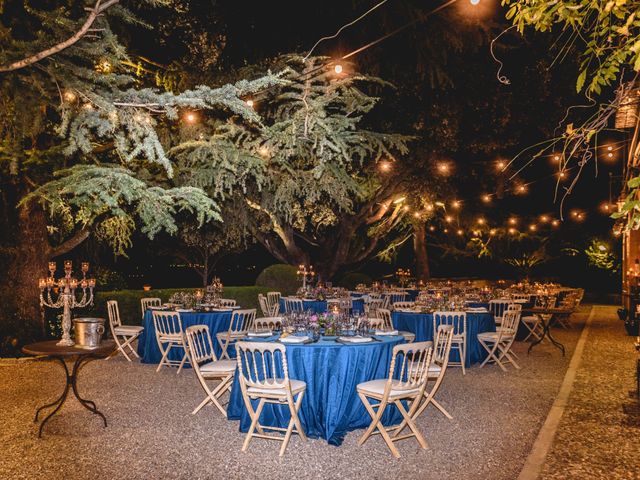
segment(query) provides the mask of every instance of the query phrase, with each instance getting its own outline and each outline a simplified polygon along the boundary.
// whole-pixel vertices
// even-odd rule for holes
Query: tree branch
[[[89,16],[79,30],[73,35],[66,40],[38,53],[7,65],[0,65],[0,72],[8,72],[18,70],[27,67],[59,52],[73,45],[83,38],[91,29],[91,27],[97,18],[105,11],[112,6],[121,0],[108,0],[101,5],[102,0],[98,0],[93,8],[89,9]]]
[[[90,234],[90,229],[82,229],[75,233],[72,237],[68,239],[58,246],[54,247],[50,250],[49,255],[53,258],[69,252],[86,240]]]

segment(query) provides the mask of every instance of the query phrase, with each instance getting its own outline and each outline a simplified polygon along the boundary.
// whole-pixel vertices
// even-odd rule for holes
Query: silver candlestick
[[[313,269],[313,266],[307,266],[302,264],[298,266],[297,275],[302,277],[303,286],[303,290],[306,290],[307,282],[313,280],[313,278],[316,274]]]
[[[82,275],[82,279],[77,279],[72,276],[73,269],[71,259],[64,261],[64,277],[57,280],[54,277],[57,268],[55,262],[48,262],[49,272],[49,277],[39,279],[40,297],[40,302],[41,306],[46,306],[50,308],[63,308],[63,313],[62,328],[63,332],[62,339],[56,344],[60,346],[74,346],[74,341],[70,338],[71,320],[71,310],[74,308],[81,308],[93,304],[93,290],[96,284],[96,280],[92,278],[87,279],[86,275],[89,269],[89,263],[83,261],[81,265]],[[76,300],[76,291],[79,286],[82,290],[82,296],[80,300]],[[52,297],[52,292],[57,287],[58,291],[58,298],[54,301]]]

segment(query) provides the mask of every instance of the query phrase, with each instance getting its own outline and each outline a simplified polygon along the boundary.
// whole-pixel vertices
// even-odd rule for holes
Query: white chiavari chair
[[[380,433],[394,457],[399,458],[400,454],[394,442],[408,438],[415,437],[422,449],[427,449],[427,443],[414,422],[426,388],[428,369],[431,362],[432,350],[432,342],[416,342],[418,343],[396,345],[393,350],[393,355],[387,379],[373,380],[359,384],[357,388],[357,392],[363,404],[371,417],[372,421],[370,425],[357,442],[361,446],[373,433]],[[403,421],[400,425],[392,427],[385,427],[381,420],[386,407],[391,404],[395,405],[403,416]],[[409,427],[410,433],[400,436],[405,427]],[[375,401],[370,403],[369,398]]]
[[[188,359],[188,348],[185,342],[180,313],[171,311],[152,311],[156,338],[162,357],[156,371],[159,372],[163,365],[179,367],[177,373],[179,373]],[[180,349],[184,352],[180,361],[169,359],[169,354],[172,349]]]
[[[190,354],[190,359],[192,366],[201,385],[207,396],[193,411],[191,415],[195,414],[206,405],[210,403],[216,407],[226,417],[227,415],[226,410],[220,402],[220,397],[226,392],[231,390],[234,375],[236,367],[236,362],[232,360],[218,360],[215,354],[211,338],[209,329],[207,325],[195,325],[187,328],[185,333]],[[213,389],[208,385],[206,381],[218,381],[219,383]]]
[[[150,307],[157,307],[161,306],[162,302],[160,298],[151,297],[149,298],[141,298],[141,308],[142,318],[144,318],[146,311]]]
[[[284,297],[285,309],[285,313],[302,312],[304,311],[304,304],[302,299],[294,297]]]
[[[139,356],[133,347],[132,344],[144,330],[144,327],[131,325],[123,325],[119,313],[118,302],[114,300],[107,301],[107,306],[110,328],[112,336],[119,350],[129,362],[131,359],[125,350],[126,347],[137,359]]]
[[[509,305],[513,304],[510,299],[494,299],[489,301],[489,311],[494,317],[496,325],[500,325],[502,321],[503,313],[508,309]]]
[[[383,319],[386,330],[390,331],[394,330],[391,311],[387,309],[380,309],[376,312],[377,318]],[[415,338],[415,334],[411,332],[405,331],[399,331],[397,334],[403,336],[406,342],[410,343],[414,342]]]
[[[452,312],[434,312],[433,317],[433,338],[436,338],[438,326],[443,325],[449,325],[453,327],[453,334],[451,342],[451,349],[455,349],[459,352],[460,362],[449,362],[449,366],[461,366],[463,374],[466,375],[465,367],[467,348],[467,317],[465,312]]]
[[[481,363],[480,368],[484,367],[489,361],[494,362],[499,365],[502,370],[507,371],[502,362],[511,363],[516,369],[520,369],[519,365],[515,362],[515,357],[511,351],[512,345],[515,339],[520,318],[520,312],[515,310],[506,310],[503,316],[503,321],[500,329],[495,332],[482,332],[477,335],[478,340],[488,354],[487,358]]]
[[[282,322],[282,317],[262,317],[260,318],[256,318],[254,322],[254,327],[256,331],[263,331],[267,330],[276,331],[281,330]]]
[[[280,457],[284,454],[292,434],[296,433],[306,442],[306,436],[298,415],[307,384],[302,381],[289,378],[288,366],[286,356],[286,349],[284,345],[275,343],[253,342],[237,342],[237,363],[240,385],[245,405],[252,421],[241,450],[246,451],[253,437],[282,441],[282,445],[279,452]],[[291,417],[287,428],[273,427],[260,424],[259,419],[264,405],[269,403],[288,406]],[[285,432],[284,437],[277,435],[269,435],[264,431]],[[251,400],[259,400],[258,405],[255,409]]]
[[[236,310],[232,312],[229,328],[226,332],[221,332],[217,333],[216,337],[222,351],[221,352],[220,359],[230,359],[228,350],[229,346],[246,337],[248,333],[253,327],[256,314],[256,309],[247,309],[245,310]]]
[[[229,308],[236,307],[237,305],[236,300],[230,299],[220,299],[220,307],[225,308]]]
[[[267,292],[267,301],[270,313],[268,316],[274,317],[279,315],[280,310],[280,306],[281,292]]]
[[[398,302],[394,302],[393,304],[393,308],[394,310],[413,309],[415,306],[415,302],[411,301],[400,301]]]
[[[266,297],[262,294],[258,294],[259,305],[263,316],[266,317],[271,317],[271,311],[269,307],[267,297]]]

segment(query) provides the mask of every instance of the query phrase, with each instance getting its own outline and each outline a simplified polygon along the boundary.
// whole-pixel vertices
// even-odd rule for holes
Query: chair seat
[[[169,342],[180,343],[184,343],[183,335],[181,334],[161,334],[163,335],[158,335],[158,338],[160,342]]]
[[[253,395],[267,394],[273,396],[286,396],[286,389],[284,388],[253,387],[248,387],[247,392],[250,396]],[[292,379],[290,379],[291,390],[294,395],[306,389],[306,383],[303,381]],[[284,379],[277,379],[276,382],[282,382]]]
[[[247,332],[243,332],[233,333],[229,334],[228,332],[221,332],[216,334],[217,338],[225,339],[228,336],[230,340],[235,340],[244,338],[247,336]]]
[[[379,397],[383,396],[386,385],[388,381],[387,379],[379,379],[365,382],[357,385],[357,391],[370,396]],[[392,384],[392,388],[390,394],[390,398],[408,396],[419,392],[419,388],[407,389],[397,389],[393,386],[398,384],[395,380]]]
[[[536,323],[540,322],[540,318],[539,317],[534,315],[529,315],[531,316],[525,316],[521,317],[521,321],[527,323]]]
[[[145,328],[142,326],[125,325],[121,325],[113,328],[116,335],[133,335],[141,333]]]
[[[503,339],[509,339],[513,337],[513,334],[502,333],[499,331],[495,331],[497,332],[486,332],[478,333],[476,337],[480,340],[491,341],[497,341],[500,337]]]
[[[414,340],[415,340],[415,335],[413,332],[405,331],[399,331],[398,334],[399,335],[404,337],[406,341],[410,343]]]
[[[200,366],[200,371],[204,374],[209,373],[220,374],[233,373],[237,366],[237,362],[234,360],[220,360],[209,362]]]

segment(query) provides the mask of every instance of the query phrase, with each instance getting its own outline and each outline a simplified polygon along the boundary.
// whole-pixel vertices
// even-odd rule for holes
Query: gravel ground
[[[634,352],[634,338],[627,336],[622,323],[617,319],[615,307],[598,307],[590,329],[581,363],[578,369],[569,401],[559,425],[552,448],[547,457],[541,478],[548,479],[640,479],[640,450],[637,445],[640,432],[640,409],[635,390],[635,364],[637,356]]]
[[[121,357],[91,363],[80,373],[79,388],[82,395],[95,401],[108,418],[109,428],[103,428],[100,419],[84,409],[73,399],[46,425],[42,440],[37,438],[37,427],[33,422],[34,409],[59,395],[62,379],[60,366],[45,361],[0,364],[0,446],[0,478],[21,479],[130,478],[213,478],[223,472],[226,478],[291,478],[294,472],[298,478],[383,478],[406,478],[513,479],[517,476],[557,393],[589,308],[583,308],[574,318],[575,328],[569,331],[558,330],[556,337],[567,345],[567,356],[563,358],[558,350],[544,343],[527,356],[525,343],[515,344],[523,370],[504,373],[497,367],[471,368],[464,377],[459,369],[450,369],[440,391],[440,400],[455,418],[452,422],[430,407],[417,422],[431,447],[422,451],[413,438],[400,443],[401,460],[393,459],[381,438],[375,435],[362,447],[357,446],[358,431],[349,433],[341,447],[336,448],[320,440],[301,441],[294,436],[284,457],[278,458],[279,443],[255,439],[246,453],[240,452],[244,435],[238,432],[238,423],[227,421],[211,406],[194,416],[189,413],[204,397],[194,374],[190,370],[177,375],[174,370],[165,369],[157,374],[154,366],[126,362]],[[605,389],[607,378],[596,385]]]

